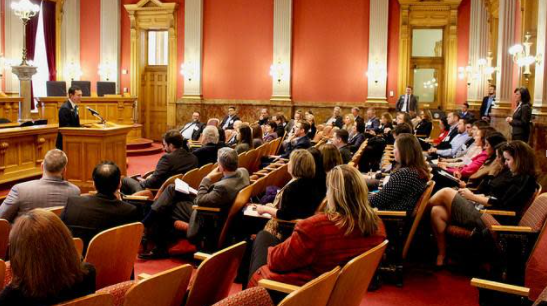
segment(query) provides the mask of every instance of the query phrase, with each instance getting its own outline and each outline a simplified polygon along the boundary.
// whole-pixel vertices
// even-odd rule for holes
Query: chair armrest
[[[529,294],[530,289],[525,287],[510,285],[503,283],[475,278],[471,279],[471,285],[478,288],[486,289],[505,293],[522,296],[527,297]]]
[[[399,217],[406,217],[407,215],[406,211],[392,211],[380,210],[374,209],[377,215],[380,216]]]
[[[196,252],[194,255],[194,259],[198,260],[203,261],[206,259],[211,257],[213,255],[206,253],[200,252]]]
[[[259,281],[258,285],[266,289],[273,290],[289,294],[299,289],[301,287],[288,284],[275,281],[271,280],[263,279]]]
[[[277,222],[287,224],[295,225],[302,219],[290,220],[286,220],[274,218]]]
[[[531,227],[523,226],[511,226],[497,225],[493,225],[490,229],[496,232],[509,232],[528,233],[534,233],[533,229]]]
[[[142,280],[148,279],[152,277],[152,275],[145,273],[141,273],[138,275],[138,279],[139,281]]]
[[[220,208],[210,207],[206,207],[195,205],[194,206],[193,204],[192,209],[199,211],[214,212],[221,212],[221,210]]]
[[[267,173],[261,172],[257,172],[252,175],[258,175],[256,176],[262,177],[266,176],[270,173],[269,172]]]
[[[145,173],[142,177],[146,179],[147,178],[154,173],[154,170],[150,171],[149,171]]]
[[[479,211],[482,213],[487,213],[491,215],[502,216],[512,216],[512,217],[516,216],[516,212],[512,211],[494,210],[484,209]]]
[[[122,197],[124,200],[128,200],[145,201],[150,201],[149,198],[150,197],[144,196],[127,195]]]

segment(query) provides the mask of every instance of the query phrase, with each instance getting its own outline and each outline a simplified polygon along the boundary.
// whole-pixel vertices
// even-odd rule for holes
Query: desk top
[[[0,129],[0,137],[11,137],[24,135],[33,134],[52,132],[57,132],[58,128],[58,124],[49,124],[47,125],[42,125],[23,127],[11,127]]]

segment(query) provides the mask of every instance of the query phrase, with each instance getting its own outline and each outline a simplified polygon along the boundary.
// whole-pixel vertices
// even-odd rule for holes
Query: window
[[[168,65],[168,31],[148,31],[148,65]]]
[[[443,30],[442,29],[413,29],[412,34],[412,57],[442,57]]]
[[[46,82],[49,81],[49,72],[45,42],[44,30],[43,23],[43,14],[39,14],[38,26],[37,29],[35,50],[34,57],[33,65],[37,67],[37,72],[32,78],[32,85],[34,97],[43,97],[47,96],[46,86]]]

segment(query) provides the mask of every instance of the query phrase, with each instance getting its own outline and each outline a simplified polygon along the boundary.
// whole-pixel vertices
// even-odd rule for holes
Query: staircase
[[[162,151],[162,145],[158,143],[154,143],[152,140],[143,138],[134,139],[127,143],[127,156],[132,156],[151,155],[163,152]]]

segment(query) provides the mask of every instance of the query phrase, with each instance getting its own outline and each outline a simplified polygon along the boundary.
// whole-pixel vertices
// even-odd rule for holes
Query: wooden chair
[[[59,217],[60,217],[64,209],[64,206],[53,206],[55,207],[51,207],[43,208],[46,210],[54,213]]]
[[[246,248],[246,242],[241,242],[210,255],[201,253],[196,253],[196,258],[205,260],[199,266],[196,272],[191,286],[189,290],[185,306],[196,306],[211,305],[219,301],[228,296],[233,282],[235,278],[244,253]]]
[[[84,243],[82,239],[80,238],[73,238],[73,242],[77,251],[78,255],[81,257],[83,253],[84,245]]]
[[[0,219],[0,259],[4,259],[6,258],[9,242],[9,235],[11,227],[11,225],[8,221],[4,219]]]
[[[199,169],[195,169],[188,171],[182,178],[182,180],[188,184],[191,187],[195,189],[199,188],[199,184],[200,184],[203,178],[200,173]]]
[[[90,241],[84,261],[93,264],[96,270],[96,290],[101,288],[114,284],[129,280],[131,276],[143,233],[144,226],[141,222],[137,222],[112,228],[101,232]]]
[[[0,291],[4,289],[6,276],[6,263],[2,260],[0,260]]]
[[[54,306],[109,306],[113,305],[113,296],[109,294],[101,293],[95,293],[63,303]]]

